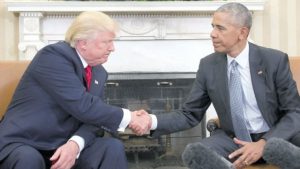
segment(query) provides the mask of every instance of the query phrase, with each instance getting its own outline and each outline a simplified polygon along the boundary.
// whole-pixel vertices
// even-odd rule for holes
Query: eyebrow
[[[212,27],[216,27],[220,29],[221,27],[221,29],[225,29],[227,28],[221,25],[216,24],[216,25],[212,23],[211,25]]]

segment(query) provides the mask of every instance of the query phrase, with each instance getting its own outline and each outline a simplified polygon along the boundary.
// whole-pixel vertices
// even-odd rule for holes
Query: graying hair
[[[230,3],[225,4],[218,8],[215,12],[223,12],[231,14],[234,19],[234,22],[240,26],[244,26],[250,29],[252,25],[252,15],[250,11],[249,11],[247,7],[240,3],[232,2]]]

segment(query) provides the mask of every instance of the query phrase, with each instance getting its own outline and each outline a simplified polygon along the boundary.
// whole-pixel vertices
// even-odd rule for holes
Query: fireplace
[[[183,103],[188,95],[193,83],[195,74],[193,73],[124,73],[122,74],[112,74],[106,84],[105,95],[105,101],[110,104],[133,110],[140,109],[144,109],[150,113],[157,114],[162,114],[167,113],[181,109]],[[187,144],[189,143],[198,141],[206,136],[205,124],[205,120],[193,129],[162,136],[157,139],[150,138],[150,135],[140,136],[136,136],[130,132],[126,132],[120,136],[124,143],[128,158],[133,164],[134,168],[154,168],[160,166],[172,165],[173,166],[182,166],[181,154]]]

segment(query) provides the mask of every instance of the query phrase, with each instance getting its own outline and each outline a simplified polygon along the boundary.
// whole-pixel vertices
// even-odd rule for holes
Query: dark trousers
[[[222,130],[220,129],[218,129],[213,132],[212,132],[210,137],[203,139],[200,142],[214,151],[228,160],[232,162],[236,159],[231,160],[228,158],[229,154],[230,154],[236,150],[240,147],[233,142],[233,138],[229,136]],[[290,142],[297,146],[300,146],[300,132],[291,139]],[[257,141],[264,135],[262,134],[252,134],[251,136],[253,141]],[[266,162],[262,159],[256,162],[259,163],[263,163]]]
[[[127,169],[128,167],[127,161],[124,149],[123,143],[117,139],[111,138],[101,138],[99,137],[94,140],[92,144],[91,144],[82,151],[73,168],[74,169]],[[53,155],[54,151],[39,151],[32,147],[27,145],[23,145],[15,148],[5,159],[1,161],[0,165],[0,169],[48,169],[51,167],[51,163],[48,159]]]

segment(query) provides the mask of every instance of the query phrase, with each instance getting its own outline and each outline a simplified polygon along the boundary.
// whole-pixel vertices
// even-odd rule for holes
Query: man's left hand
[[[78,155],[79,151],[79,147],[75,141],[69,140],[69,141],[57,149],[53,155],[50,159],[51,162],[52,160],[52,164],[51,169],[71,169],[75,163],[77,155]]]
[[[263,154],[263,150],[266,143],[267,142],[263,139],[260,140],[256,142],[247,142],[234,138],[234,142],[242,147],[240,148],[229,155],[229,159],[234,159],[236,158],[235,162],[233,164],[236,169],[241,169],[245,167],[254,163],[261,158]]]

